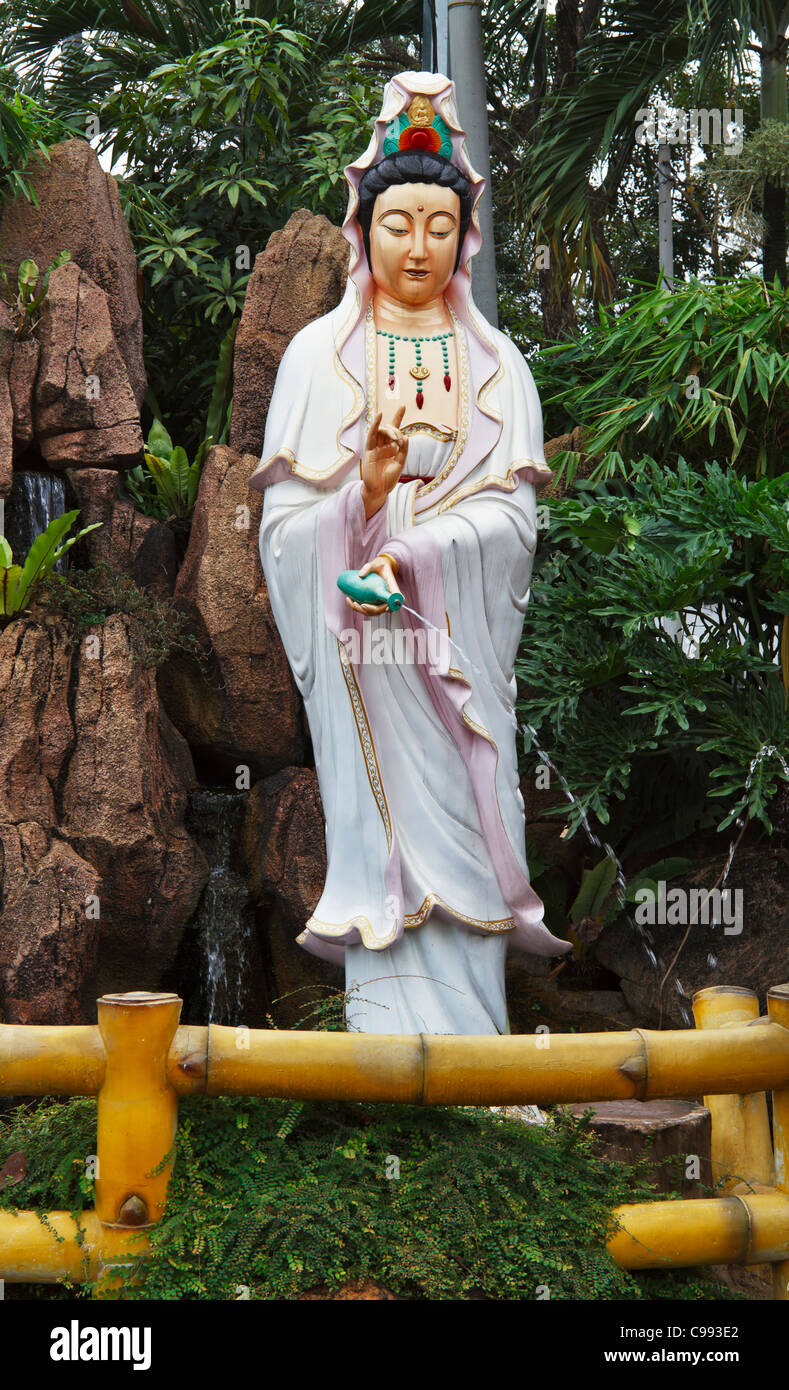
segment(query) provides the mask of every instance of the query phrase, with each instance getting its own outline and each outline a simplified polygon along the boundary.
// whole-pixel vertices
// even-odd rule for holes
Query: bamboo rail
[[[178,1026],[182,1001],[176,995],[141,992],[105,995],[98,1002],[97,1026],[0,1025],[0,1095],[94,1095],[98,1097],[96,1207],[82,1215],[83,1245],[69,1212],[49,1213],[47,1229],[33,1212],[0,1212],[0,1278],[19,1283],[99,1279],[98,1295],[111,1297],[147,1250],[147,1232],[163,1215],[171,1168],[163,1162],[176,1136],[178,1096],[193,1094],[391,1102],[425,1105],[549,1104],[572,1100],[660,1099],[702,1094],[712,1113],[712,1173],[726,1177],[723,1197],[622,1205],[613,1210],[607,1248],[620,1267],[641,1268],[719,1263],[770,1264],[776,1299],[789,1299],[789,983],[768,991],[768,1016],[759,1018],[757,994],[731,986],[701,990],[693,999],[696,1030],[491,1037],[280,1032],[218,1026]],[[765,1090],[772,1090],[773,1132],[771,1145]]]

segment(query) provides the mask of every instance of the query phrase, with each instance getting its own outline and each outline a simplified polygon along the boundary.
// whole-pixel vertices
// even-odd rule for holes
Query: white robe
[[[298,942],[330,958],[346,961],[347,1029],[383,1033],[499,1033],[509,1031],[504,986],[505,956],[514,925],[481,824],[466,762],[430,698],[419,666],[392,662],[354,667],[325,619],[320,527],[322,509],[343,503],[359,485],[359,473],[328,493],[294,477],[267,486],[260,529],[260,553],[273,612],[306,707],[326,821],[328,868],[323,894]],[[526,881],[523,802],[518,785],[513,664],[521,633],[536,542],[536,496],[533,484],[521,476],[513,491],[483,490],[456,503],[448,513],[428,519],[412,512],[417,482],[396,485],[377,528],[393,540],[429,527],[439,547],[453,668],[472,688],[463,710],[464,721],[496,746],[495,795],[506,835]],[[453,445],[412,432],[406,471],[436,477]],[[543,927],[535,928],[528,947],[554,955],[564,948]],[[402,625],[400,613],[363,619],[373,629]],[[399,864],[398,892],[390,893],[393,839]],[[347,559],[359,564],[368,556],[359,550]]]

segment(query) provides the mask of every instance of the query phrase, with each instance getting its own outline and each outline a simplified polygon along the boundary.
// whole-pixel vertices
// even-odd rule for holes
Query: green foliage
[[[540,745],[559,760],[560,770],[589,813],[610,829],[606,838],[621,850],[662,848],[702,827],[726,828],[743,811],[772,831],[767,805],[787,776],[779,754],[789,745],[786,680],[778,660],[781,633],[789,606],[789,475],[748,481],[714,463],[695,473],[681,456],[674,473],[645,457],[629,482],[581,483],[577,495],[550,501],[550,551],[538,556],[516,673],[526,687],[519,702],[519,717],[537,731]],[[565,816],[574,834],[582,821],[579,808],[564,802],[547,813]],[[687,650],[663,624],[679,615],[684,635],[696,643]],[[606,544],[596,518],[600,511],[608,523]],[[716,813],[713,798],[726,799]]]
[[[124,485],[144,513],[166,521],[191,517],[194,508],[205,459],[214,440],[219,445],[226,443],[232,411],[233,375],[233,349],[239,320],[234,320],[221,342],[210,403],[206,419],[205,436],[198,447],[194,462],[190,465],[185,450],[180,446],[174,446],[170,435],[163,423],[153,391],[149,388],[147,398],[154,413],[154,420],[148,435],[145,464],[124,473]]]
[[[76,136],[85,137],[85,130],[66,115],[54,114],[46,101],[40,102],[30,95],[16,89],[17,75],[5,67],[0,67],[0,196],[9,195],[14,198],[23,196],[38,207],[38,199],[32,186],[23,175],[34,159],[49,160],[48,150],[54,143]]]
[[[44,274],[39,285],[39,267],[33,259],[25,259],[20,263],[17,276],[16,297],[11,289],[7,274],[0,264],[0,274],[12,299],[16,319],[15,336],[20,339],[28,338],[37,324],[34,314],[46,296],[51,273],[61,265],[71,260],[71,252],[63,249],[54,259]]]
[[[347,55],[333,63],[329,78],[330,94],[326,100],[317,103],[308,114],[309,132],[300,137],[300,171],[302,179],[302,201],[316,211],[320,211],[337,223],[342,223],[345,217],[348,190],[344,175],[344,167],[359,158],[361,151],[360,134],[369,127],[372,114],[377,114],[378,83],[356,68]]]
[[[618,306],[617,316],[600,308],[600,323],[576,338],[544,350],[535,371],[544,409],[560,434],[578,423],[584,426],[584,449],[597,460],[592,479],[625,476],[644,454],[671,460],[680,452],[697,469],[713,456],[751,477],[772,477],[784,470],[784,451],[789,423],[789,291],[754,278],[705,285],[694,279],[670,293],[662,286],[639,293],[629,307]],[[566,451],[551,461],[571,480],[576,474],[579,457]]]
[[[115,569],[104,561],[99,560],[87,570],[71,570],[67,578],[53,573],[42,587],[42,599],[50,610],[61,614],[73,624],[73,644],[79,645],[85,632],[93,630],[114,613],[126,614],[134,620],[130,630],[133,654],[142,668],[158,667],[176,650],[183,651],[196,660],[209,678],[210,666],[185,615],[175,607],[171,599],[160,599],[149,590],[141,588],[126,574]]]
[[[140,466],[124,474],[124,485],[144,513],[164,520],[188,516],[192,513],[196,499],[204,460],[213,440],[209,436],[203,440],[192,464],[182,446],[174,446],[171,437],[160,420],[155,419],[150,429],[144,454],[146,470]]]
[[[79,513],[77,508],[53,519],[44,531],[34,540],[22,565],[14,564],[12,550],[4,535],[0,535],[0,615],[9,616],[23,612],[32,592],[53,569],[59,558],[85,535],[101,526],[101,522],[92,523],[62,543],[64,536],[70,529]]]
[[[149,272],[151,289],[167,290],[165,305],[175,291],[180,312],[193,312],[212,323],[241,310],[249,272],[236,273],[226,249],[258,244],[261,219],[271,231],[279,222],[282,187],[266,175],[290,148],[289,97],[292,83],[306,80],[305,37],[284,26],[241,12],[229,16],[221,41],[165,63],[107,95],[99,113],[103,129],[112,132],[113,160],[125,155],[129,171],[120,186],[122,202],[135,241],[140,267]]]
[[[760,209],[763,204],[761,187],[765,179],[785,188],[789,182],[789,123],[768,118],[762,121],[754,132],[743,140],[742,149],[737,153],[728,154],[724,149],[717,150],[705,173],[710,182],[720,181],[722,193],[740,216],[750,209]]]
[[[634,1275],[616,1268],[603,1246],[610,1213],[619,1202],[649,1200],[656,1194],[645,1178],[646,1158],[633,1168],[593,1157],[584,1123],[555,1112],[547,1127],[530,1126],[481,1110],[201,1097],[181,1102],[174,1173],[164,1218],[152,1232],[152,1253],[139,1267],[139,1283],[124,1290],[125,1298],[182,1299],[293,1298],[318,1285],[333,1290],[350,1280],[374,1278],[402,1297],[417,1299],[535,1299],[539,1286],[548,1286],[552,1299],[720,1298],[722,1290],[695,1271]],[[48,1100],[0,1114],[0,1167],[10,1152],[25,1152],[28,1176],[0,1191],[1,1208],[80,1211],[92,1205],[92,1182],[85,1177],[87,1157],[95,1151],[95,1102]]]
[[[114,0],[74,12],[56,0],[38,0],[32,11],[17,0],[6,0],[8,19],[0,54],[16,84],[56,112],[85,112],[81,135],[89,132],[95,150],[110,157],[140,270],[146,372],[166,410],[167,428],[192,457],[207,433],[220,443],[220,430],[200,431],[222,338],[241,312],[254,258],[295,209],[303,206],[341,221],[347,191],[338,171],[366,142],[371,114],[388,67],[376,60],[357,69],[356,53],[348,51],[351,30],[362,44],[380,44],[382,6],[369,3],[348,21],[347,7],[339,0],[317,5],[295,0],[243,9],[229,0],[138,0],[133,7]],[[413,4],[394,0],[386,6],[386,32],[413,31]],[[151,406],[153,417],[164,418],[164,412]],[[397,61],[393,70],[414,65]]]

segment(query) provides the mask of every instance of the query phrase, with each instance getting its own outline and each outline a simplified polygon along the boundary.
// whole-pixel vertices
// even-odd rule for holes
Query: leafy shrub
[[[789,430],[789,291],[756,278],[704,284],[694,278],[671,293],[663,286],[642,290],[630,304],[600,309],[600,323],[577,337],[543,350],[534,370],[548,424],[547,433],[564,434],[574,425],[584,425],[584,447],[597,461],[592,480],[626,475],[645,453],[673,465],[678,453],[700,471],[712,457],[734,466],[749,477],[774,477],[784,471],[783,455]],[[579,462],[578,455],[566,451],[551,461],[572,480]]]
[[[42,599],[49,609],[63,614],[73,625],[75,642],[79,643],[84,632],[104,622],[112,613],[123,613],[133,618],[132,636],[136,658],[143,668],[159,667],[174,650],[182,650],[194,658],[208,674],[209,666],[187,618],[170,599],[162,599],[137,585],[128,575],[116,570],[105,561],[99,560],[87,570],[72,570],[67,579],[53,574],[42,587]]]
[[[610,1210],[620,1202],[652,1199],[640,1162],[634,1169],[593,1157],[583,1123],[558,1114],[545,1129],[469,1108],[425,1108],[395,1105],[309,1103],[233,1098],[192,1098],[182,1101],[173,1176],[164,1218],[152,1232],[152,1252],[139,1268],[139,1282],[123,1296],[160,1299],[234,1299],[245,1289],[253,1299],[295,1298],[314,1286],[340,1287],[349,1280],[374,1278],[402,1297],[418,1299],[535,1299],[538,1286],[547,1285],[553,1299],[717,1298],[725,1295],[697,1271],[630,1273],[616,1267],[603,1246]],[[85,1156],[95,1151],[95,1101],[74,1099],[20,1107],[0,1119],[0,1167],[10,1152],[25,1151],[28,1171],[23,1182],[0,1190],[0,1208],[68,1209],[76,1216],[92,1203],[92,1181],[85,1178]]]
[[[659,848],[704,827],[725,828],[744,811],[772,832],[768,803],[787,776],[781,754],[788,747],[789,475],[748,481],[714,462],[698,473],[681,457],[674,472],[645,457],[633,471],[631,482],[581,483],[576,496],[550,501],[550,551],[539,552],[516,673],[525,686],[517,705],[522,722],[534,727],[540,744],[556,757],[569,785],[600,823],[610,827],[609,841],[629,850]],[[666,628],[663,620],[678,617],[692,646],[688,651]],[[563,804],[547,814],[566,815],[573,834],[581,823],[578,808]]]
[[[77,509],[65,513],[51,521],[44,532],[40,533],[33,542],[22,565],[14,564],[13,553],[5,536],[0,534],[0,616],[9,617],[23,612],[33,592],[52,571],[59,558],[87,533],[101,526],[101,522],[92,523],[67,540],[63,540],[79,513]]]

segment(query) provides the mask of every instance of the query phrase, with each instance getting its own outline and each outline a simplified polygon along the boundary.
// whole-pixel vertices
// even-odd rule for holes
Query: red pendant
[[[395,385],[395,376],[390,374],[388,381],[389,389],[393,390]]]
[[[446,390],[449,391],[451,388],[451,376],[447,373],[443,379]]]
[[[416,403],[417,407],[421,410],[423,403],[423,397],[421,391],[418,391],[416,395]]]

